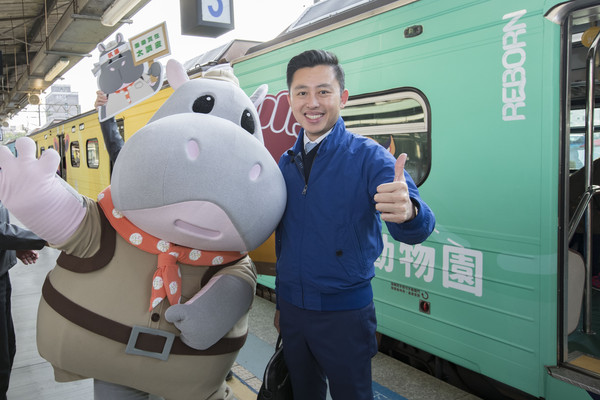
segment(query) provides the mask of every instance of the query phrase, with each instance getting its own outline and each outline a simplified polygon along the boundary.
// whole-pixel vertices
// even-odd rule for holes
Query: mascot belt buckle
[[[134,326],[133,328],[125,351],[127,354],[140,355],[158,359],[164,361],[168,359],[175,337],[174,333],[146,327],[138,326]],[[156,352],[143,350],[136,348],[137,341],[140,333],[156,336],[164,337],[165,341],[162,352]]]

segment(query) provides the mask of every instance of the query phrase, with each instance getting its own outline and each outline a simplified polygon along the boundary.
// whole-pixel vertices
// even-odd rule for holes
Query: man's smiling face
[[[314,140],[330,130],[337,121],[341,110],[345,105],[348,98],[347,89],[340,93],[340,86],[336,78],[333,67],[328,65],[318,65],[314,67],[299,68],[294,74],[292,82],[290,86],[289,101],[294,117],[303,128],[309,139]]]

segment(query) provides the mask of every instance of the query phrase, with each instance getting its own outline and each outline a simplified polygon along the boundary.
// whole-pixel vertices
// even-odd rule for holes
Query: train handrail
[[[587,334],[592,334],[592,284],[591,286],[592,272],[591,268],[592,262],[592,253],[594,250],[592,247],[592,216],[591,199],[596,191],[593,182],[593,148],[595,96],[594,94],[596,69],[595,71],[595,62],[598,52],[598,46],[600,42],[600,32],[597,33],[588,50],[586,61],[586,77],[587,75],[586,90],[585,129],[585,145],[584,149],[585,157],[584,171],[585,179],[585,221],[584,225],[586,278],[585,283],[584,296],[583,331]]]
[[[592,187],[586,190],[583,194],[573,215],[569,224],[568,238],[568,242],[571,241],[576,231],[577,227],[581,221],[584,214],[593,196],[600,192],[600,186],[592,185]]]

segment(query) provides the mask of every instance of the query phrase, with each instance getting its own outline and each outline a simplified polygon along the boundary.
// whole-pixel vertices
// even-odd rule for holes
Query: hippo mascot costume
[[[189,80],[181,64],[171,60],[166,66],[168,82],[176,90],[148,122],[125,143],[114,166],[111,186],[102,192],[96,201],[80,195],[55,174],[60,156],[52,149],[35,159],[36,144],[29,138],[18,138],[16,158],[5,145],[0,148],[0,200],[25,225],[62,252],[44,284],[38,313],[37,336],[39,353],[53,365],[57,382],[94,378],[95,399],[116,399],[148,398],[148,393],[170,400],[231,399],[234,395],[224,380],[246,338],[248,313],[253,300],[256,283],[256,271],[247,253],[261,245],[271,235],[283,214],[286,200],[285,183],[277,165],[264,146],[256,107],[267,93],[263,85],[250,99],[224,72],[213,79],[201,78]]]

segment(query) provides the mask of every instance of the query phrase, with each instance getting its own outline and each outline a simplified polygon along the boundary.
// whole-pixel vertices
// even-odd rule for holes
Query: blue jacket
[[[285,212],[276,232],[276,245],[277,263],[276,286],[277,298],[304,309],[328,311],[358,309],[370,303],[373,297],[370,281],[374,275],[374,262],[383,250],[381,231],[381,219],[375,208],[374,196],[378,185],[394,181],[395,159],[386,149],[372,140],[347,131],[343,121],[340,117],[332,130],[319,147],[306,185],[302,167],[303,129],[293,148],[280,158],[279,165],[287,185],[287,203]],[[404,171],[411,198],[417,205],[419,210],[417,217],[410,221],[402,224],[387,223],[389,231],[395,239],[408,244],[421,243],[429,236],[435,226],[435,218],[431,210],[422,200],[410,175]]]

